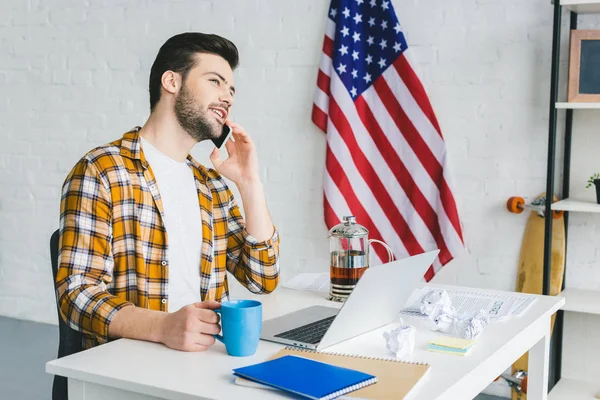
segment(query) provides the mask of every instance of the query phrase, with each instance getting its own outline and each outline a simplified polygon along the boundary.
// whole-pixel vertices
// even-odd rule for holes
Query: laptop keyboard
[[[336,315],[328,317],[294,329],[286,331],[274,336],[286,339],[300,341],[305,343],[316,344],[321,340],[334,319]]]

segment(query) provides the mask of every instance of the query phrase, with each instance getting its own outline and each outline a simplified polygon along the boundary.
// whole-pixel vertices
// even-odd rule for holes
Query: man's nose
[[[233,104],[233,95],[228,91],[224,92],[219,96],[219,101],[227,104],[228,108],[229,107]]]

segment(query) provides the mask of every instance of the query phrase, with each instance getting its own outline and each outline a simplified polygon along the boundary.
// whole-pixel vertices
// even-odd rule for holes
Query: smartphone
[[[227,140],[229,140],[232,134],[232,130],[231,127],[224,123],[221,135],[216,139],[211,139],[215,146],[220,149],[223,147]]]

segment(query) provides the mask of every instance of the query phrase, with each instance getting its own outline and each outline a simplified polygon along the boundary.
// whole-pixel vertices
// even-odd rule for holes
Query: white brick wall
[[[241,66],[236,73],[238,93],[233,117],[251,133],[258,144],[262,174],[272,215],[282,234],[282,277],[298,272],[327,270],[327,233],[322,216],[322,175],[326,140],[309,119],[328,1],[324,0],[134,1],[3,0],[0,6],[0,243],[0,315],[56,323],[55,306],[51,281],[48,240],[58,221],[60,187],[69,169],[86,150],[119,137],[126,129],[143,124],[148,114],[147,82],[149,70],[160,45],[173,34],[188,30],[219,33],[233,40],[241,50]],[[534,196],[545,189],[546,154],[552,20],[552,8],[548,0],[427,0],[393,0],[410,45],[414,48],[418,67],[447,140],[456,196],[470,254],[449,264],[436,278],[438,282],[513,290],[525,216],[510,215],[503,206],[510,195]],[[593,263],[600,250],[600,216],[573,215],[570,235],[568,285],[600,288],[600,271]],[[600,148],[597,131],[600,115],[583,110],[577,114],[573,151],[573,191],[593,196],[582,189],[588,176],[597,170],[595,149]],[[208,163],[209,144],[201,144],[192,152],[201,162]],[[597,27],[590,18],[581,23]],[[564,68],[561,89],[565,89]]]

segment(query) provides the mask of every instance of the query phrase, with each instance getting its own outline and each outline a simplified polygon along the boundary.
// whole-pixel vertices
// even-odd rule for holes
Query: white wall
[[[269,207],[282,236],[281,261],[283,278],[299,271],[327,271],[327,234],[322,215],[322,178],[325,138],[309,121],[328,0],[147,1],[2,0],[0,8],[0,315],[56,324],[48,245],[49,236],[58,224],[60,186],[71,167],[88,149],[120,137],[126,129],[143,124],[148,114],[147,81],[150,67],[160,45],[171,35],[188,30],[219,33],[235,41],[241,52],[241,66],[236,74],[238,94],[233,118],[247,128],[257,143]],[[525,216],[511,215],[503,207],[510,195],[535,196],[545,188],[552,21],[552,7],[549,0],[393,0],[447,141],[457,202],[469,251],[468,255],[447,265],[436,277],[437,282],[513,290]],[[570,286],[600,288],[600,270],[593,264],[600,250],[600,215],[572,215],[567,278]],[[572,189],[581,192],[588,176],[600,169],[597,160],[599,115],[593,111],[577,112]],[[207,164],[210,146],[200,144],[192,153]]]

